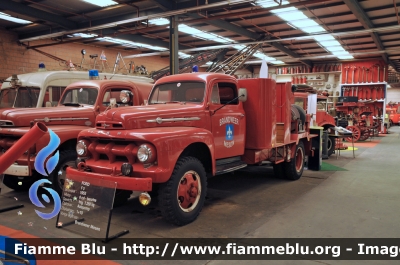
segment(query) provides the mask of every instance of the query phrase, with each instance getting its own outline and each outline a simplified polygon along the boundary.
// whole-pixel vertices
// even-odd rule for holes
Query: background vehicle
[[[6,108],[29,108],[52,107],[57,106],[62,93],[69,84],[82,80],[89,80],[89,73],[81,71],[45,71],[43,72],[36,72],[17,75],[7,78],[1,87],[0,94],[0,110]],[[108,79],[112,78],[112,80],[130,80],[138,82],[153,83],[152,79],[140,76],[134,76],[115,74],[99,73],[98,76],[100,80]]]
[[[59,163],[49,176],[56,191],[61,194],[65,177],[64,169],[66,165],[73,165],[76,158],[76,153],[75,148],[78,134],[82,130],[95,126],[95,119],[97,115],[112,107],[110,105],[111,99],[115,99],[115,103],[119,106],[124,106],[141,105],[148,96],[153,84],[128,81],[106,80],[89,80],[76,82],[68,86],[63,93],[57,107],[51,108],[23,109],[11,109],[3,110],[0,115],[0,141],[1,155],[8,149],[23,135],[28,131],[34,122],[42,122],[59,136],[61,142],[58,149],[59,153]],[[49,134],[47,133],[33,147],[27,147],[27,152],[23,155],[10,167],[4,172],[5,176],[3,181],[6,186],[15,190],[27,190],[33,182],[42,176],[34,170],[34,163],[37,152],[49,144]]]
[[[328,112],[329,106],[328,101],[328,97],[323,95],[317,95],[317,100],[316,104],[317,108],[316,113],[316,121],[317,125],[324,128],[324,131],[329,131],[329,129],[335,127],[336,125],[335,119]],[[301,107],[305,110],[309,109],[308,108],[308,102],[312,93],[308,92],[295,92],[294,94],[295,100],[295,104]],[[336,142],[334,137],[328,137],[328,156],[332,155],[335,150],[335,146]]]

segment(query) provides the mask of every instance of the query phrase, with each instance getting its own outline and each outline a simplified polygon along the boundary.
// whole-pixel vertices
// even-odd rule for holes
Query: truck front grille
[[[136,159],[138,147],[135,143],[130,142],[126,142],[103,140],[99,140],[89,143],[88,149],[92,156],[94,160],[109,160],[110,164],[117,161],[128,162],[131,164],[134,164]]]
[[[0,149],[5,150],[7,150],[21,138],[21,137],[8,136],[4,138],[0,138]]]

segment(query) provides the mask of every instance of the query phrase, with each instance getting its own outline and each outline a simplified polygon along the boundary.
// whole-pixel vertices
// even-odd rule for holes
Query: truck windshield
[[[20,87],[16,89],[14,88],[5,89],[1,90],[0,97],[0,108],[11,108],[13,107],[18,108],[36,108],[38,100],[40,91],[39,88]]]
[[[176,102],[184,102],[201,103],[204,101],[205,89],[205,83],[199,82],[178,82],[174,83],[160,84],[154,88],[150,97],[149,104],[164,104]]]
[[[0,93],[0,108],[12,108],[15,100],[16,93],[16,89],[2,89]]]
[[[60,102],[61,102],[61,105],[70,106],[90,105],[94,105],[96,101],[98,93],[98,90],[95,88],[72,88],[74,89],[69,89],[65,91]]]

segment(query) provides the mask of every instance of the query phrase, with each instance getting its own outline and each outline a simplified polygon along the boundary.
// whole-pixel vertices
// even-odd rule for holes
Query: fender
[[[326,128],[325,127],[325,125],[328,129],[330,127],[334,127],[336,126],[328,121],[326,122],[324,122],[320,124],[318,124],[318,126]]]
[[[155,146],[157,153],[157,167],[152,166],[146,169],[146,173],[152,171],[157,174],[152,175],[154,182],[166,182],[172,174],[174,167],[183,151],[191,144],[196,143],[204,143],[209,149],[212,161],[212,167],[215,172],[215,153],[214,141],[212,133],[205,129],[193,127],[160,127],[156,128],[150,128],[127,130],[122,131],[116,130],[109,130],[105,131],[97,129],[91,129],[82,131],[79,135],[79,140],[85,139],[85,137],[104,139],[123,139],[127,141],[135,142],[139,144],[148,142]],[[89,167],[90,165],[90,160],[85,161]]]
[[[60,145],[61,145],[67,141],[73,139],[77,139],[80,132],[88,128],[87,126],[71,125],[56,125],[52,126],[48,126],[47,128],[52,130],[53,131],[59,136],[60,140]],[[37,152],[47,145],[49,142],[49,133],[47,133],[37,141],[36,146],[36,150]]]

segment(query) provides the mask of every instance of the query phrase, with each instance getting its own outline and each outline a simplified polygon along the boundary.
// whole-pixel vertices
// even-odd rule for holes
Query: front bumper
[[[72,179],[80,180],[84,179],[86,181],[90,182],[90,178],[94,180],[96,186],[100,186],[109,187],[106,183],[102,184],[102,181],[108,181],[116,183],[116,188],[118,189],[136,191],[152,191],[152,178],[141,178],[121,176],[113,176],[96,173],[91,172],[81,171],[67,166],[66,173],[66,177]]]
[[[30,176],[30,171],[28,166],[13,164],[2,173],[3,174],[17,176]]]

